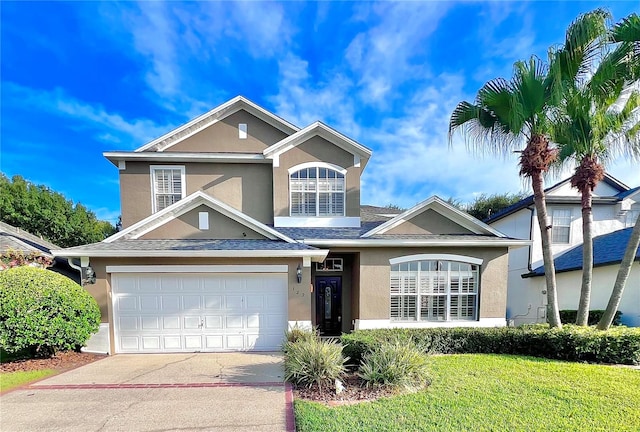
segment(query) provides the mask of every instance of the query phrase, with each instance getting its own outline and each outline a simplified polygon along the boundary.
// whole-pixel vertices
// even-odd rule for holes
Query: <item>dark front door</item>
[[[316,278],[316,323],[322,335],[341,335],[342,308],[341,295],[341,277],[332,276],[332,277],[320,276]]]

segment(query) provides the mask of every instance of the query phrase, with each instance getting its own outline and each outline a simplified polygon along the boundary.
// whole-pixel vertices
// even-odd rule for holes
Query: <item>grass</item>
[[[52,375],[56,373],[56,371],[49,369],[41,369],[41,370],[0,373],[0,393],[29,383]]]
[[[425,391],[351,406],[329,408],[317,403],[295,400],[295,414],[298,432],[324,431],[570,431],[640,431],[640,371],[627,368],[563,362],[537,358],[502,355],[461,355],[435,356],[431,359],[433,384]]]

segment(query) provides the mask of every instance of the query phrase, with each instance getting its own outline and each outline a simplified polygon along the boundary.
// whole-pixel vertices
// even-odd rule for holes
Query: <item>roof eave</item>
[[[172,162],[212,162],[235,163],[271,163],[271,160],[265,158],[263,154],[259,153],[205,153],[183,152],[103,152],[103,156],[117,167],[120,161],[148,161],[157,162],[161,161]]]
[[[297,257],[308,257],[315,261],[321,262],[325,259],[329,252],[328,250],[105,250],[75,249],[71,250],[65,249],[51,251],[54,256],[66,258],[92,257],[96,258],[100,257],[192,257],[223,258],[227,257],[232,258],[250,258],[257,257],[261,258],[268,257],[278,258]]]
[[[347,246],[370,247],[395,247],[399,246],[408,247],[419,247],[428,246],[433,247],[444,246],[442,247],[453,246],[484,247],[503,247],[518,248],[532,245],[532,241],[528,240],[506,239],[476,240],[447,240],[401,239],[391,239],[387,240],[383,239],[351,239],[347,240],[337,239],[303,239],[299,242],[312,246],[323,247],[338,247]]]

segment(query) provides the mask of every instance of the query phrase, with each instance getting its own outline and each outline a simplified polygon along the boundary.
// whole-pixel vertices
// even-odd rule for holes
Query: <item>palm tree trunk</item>
[[[593,238],[592,227],[593,223],[592,204],[592,192],[590,187],[586,187],[581,190],[582,214],[583,252],[582,279],[581,290],[576,320],[576,324],[580,326],[587,326],[589,313],[592,281],[593,263]]]
[[[605,312],[598,323],[597,328],[601,330],[606,330],[610,327],[622,297],[626,283],[640,243],[640,214],[636,221],[633,229],[617,274],[616,280],[607,306]]]
[[[562,327],[559,314],[554,263],[551,248],[551,226],[548,221],[543,183],[543,175],[540,170],[531,174],[534,196],[534,202],[537,213],[537,218],[541,233],[543,256],[543,262],[545,270],[545,274],[547,294],[547,319],[551,327]]]

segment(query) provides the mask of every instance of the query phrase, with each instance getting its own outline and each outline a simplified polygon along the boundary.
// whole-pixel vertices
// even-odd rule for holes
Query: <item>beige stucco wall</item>
[[[273,193],[272,188],[272,168],[270,164],[230,164],[208,163],[165,164],[185,166],[186,195],[202,190],[217,199],[268,225],[273,223],[273,211],[271,197]],[[161,165],[148,162],[127,162],[125,170],[120,171],[120,184],[122,223],[125,228],[151,215],[152,203],[150,165]]]
[[[241,265],[288,265],[288,321],[308,321],[312,318],[310,285],[311,287],[311,267],[303,267],[302,283],[298,283],[296,273],[298,264],[302,265],[302,259],[262,258],[91,258],[90,263],[96,274],[96,284],[84,286],[96,300],[101,310],[102,322],[107,323],[113,323],[113,316],[111,290],[111,275],[106,273],[106,267],[113,265]],[[111,352],[115,352],[113,328],[110,327],[110,340],[112,341]]]
[[[279,167],[273,167],[273,205],[275,216],[280,217],[289,217],[289,176],[288,169],[297,165],[308,162],[325,162],[339,166],[347,170],[346,178],[345,217],[360,217],[360,183],[361,167],[354,167],[354,156],[339,147],[320,137],[316,136],[279,156]]]
[[[245,111],[241,110],[210,126],[179,143],[167,149],[166,152],[220,152],[243,153],[261,153],[266,148],[285,138],[287,134]],[[247,139],[239,139],[238,126],[241,122],[247,124]]]
[[[480,287],[480,309],[479,318],[504,318],[506,309],[508,257],[507,248],[400,248],[394,249],[369,248],[361,250],[360,256],[360,284],[358,316],[353,318],[366,319],[389,319],[390,307],[390,268],[389,259],[408,255],[421,254],[451,254],[469,256],[482,259]]]
[[[427,210],[406,221],[386,232],[389,234],[471,234],[471,231],[459,225],[435,211],[431,209]]]
[[[141,237],[143,239],[264,239],[267,238],[230,218],[204,205],[200,206],[153,230]],[[199,212],[207,212],[209,215],[209,230],[199,230]]]

